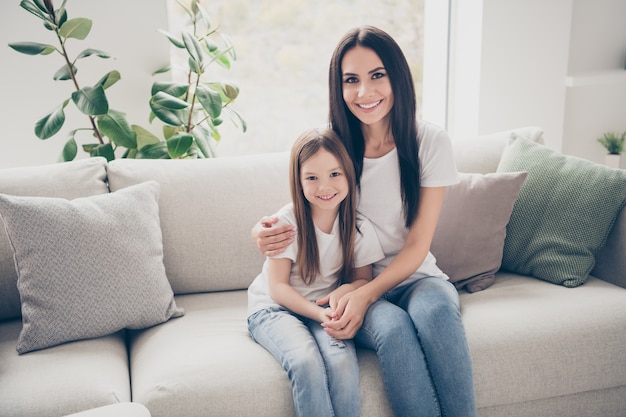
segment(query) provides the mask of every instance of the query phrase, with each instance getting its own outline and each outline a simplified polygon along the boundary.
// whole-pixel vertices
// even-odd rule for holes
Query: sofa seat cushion
[[[142,403],[150,410],[152,417],[170,417],[176,415],[190,417],[202,417],[207,415],[258,416],[294,416],[293,405],[288,378],[278,362],[266,350],[251,339],[247,330],[247,295],[245,290],[176,296],[176,303],[186,310],[185,316],[150,329],[131,332],[130,351],[132,390],[133,401]],[[392,416],[384,393],[379,366],[375,353],[363,350],[360,354],[362,404],[365,411],[363,416]]]
[[[493,286],[486,291],[470,294],[461,294],[462,313],[473,360],[478,407],[494,407],[602,390],[608,390],[626,386],[626,356],[623,351],[626,344],[626,290],[592,277],[581,287],[567,288],[529,277],[499,272]],[[618,406],[626,411],[626,396]]]
[[[593,391],[606,393],[606,399],[626,384],[626,357],[622,354],[626,341],[626,290],[592,277],[584,285],[574,289],[558,286],[530,277],[498,272],[494,283],[489,289],[475,293],[461,293],[462,312],[474,365],[478,410],[493,410],[507,416],[519,409],[536,410],[552,397],[572,397]],[[278,362],[248,335],[246,323],[246,290],[176,296],[176,303],[187,311],[185,316],[150,329],[131,332],[130,348],[133,400],[146,405],[153,417],[177,415],[193,416],[222,415],[293,416],[293,407],[288,379]],[[363,416],[390,416],[391,412],[385,397],[378,360],[373,352],[359,349]],[[586,401],[585,407],[593,416],[595,411],[607,409],[601,404],[593,405]],[[613,406],[626,411],[626,397]]]
[[[45,417],[65,415],[96,407],[130,400],[130,391],[129,366],[124,333],[120,332],[106,337],[70,343],[24,355],[18,355],[15,348],[22,325],[21,320],[0,322],[0,414],[4,417]]]

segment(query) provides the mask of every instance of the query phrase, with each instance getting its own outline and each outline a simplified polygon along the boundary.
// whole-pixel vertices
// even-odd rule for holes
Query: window
[[[367,0],[297,0],[286,2],[278,2],[270,0],[214,0],[201,3],[208,12],[213,24],[232,39],[238,58],[229,71],[213,66],[216,79],[229,81],[240,87],[240,94],[233,106],[247,122],[248,131],[244,134],[226,119],[220,129],[222,139],[217,147],[218,155],[224,156],[289,150],[292,142],[307,128],[324,125],[327,120],[328,98],[328,66],[334,48],[341,36],[351,28],[365,24],[377,26],[389,33],[397,41],[407,57],[414,78],[419,106],[422,94],[423,28],[424,0],[381,0],[374,2]],[[170,32],[177,35],[184,24],[185,15],[176,0],[169,0]]]

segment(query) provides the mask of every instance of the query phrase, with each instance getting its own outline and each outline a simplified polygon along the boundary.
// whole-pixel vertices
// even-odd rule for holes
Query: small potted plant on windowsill
[[[597,139],[600,144],[606,148],[607,152],[605,156],[605,163],[608,167],[626,169],[626,159],[623,155],[624,147],[626,136],[626,132],[619,134],[615,132],[605,132],[602,137]]]

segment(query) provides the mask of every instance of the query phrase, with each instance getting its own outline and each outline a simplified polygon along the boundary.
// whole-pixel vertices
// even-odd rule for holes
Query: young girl
[[[385,257],[372,226],[367,220],[356,217],[356,178],[351,160],[340,140],[332,130],[313,129],[304,133],[293,146],[290,159],[290,183],[292,203],[284,207],[275,215],[281,224],[292,224],[299,230],[296,242],[279,255],[267,258],[261,273],[248,288],[249,307],[248,328],[255,341],[263,346],[282,364],[290,380],[296,414],[302,417],[344,416],[360,416],[359,373],[355,348],[352,340],[340,340],[333,338],[326,333],[321,323],[335,320],[334,312],[328,307],[317,302],[331,294],[343,294],[354,290],[369,282],[372,277],[372,263]]]

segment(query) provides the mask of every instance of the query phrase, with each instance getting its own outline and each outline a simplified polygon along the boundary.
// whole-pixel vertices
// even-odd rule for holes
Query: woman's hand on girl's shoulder
[[[288,245],[294,242],[296,233],[295,226],[289,224],[278,226],[275,225],[278,220],[278,217],[262,217],[255,225],[252,230],[251,235],[252,239],[263,255],[268,256],[273,256],[282,253]]]

